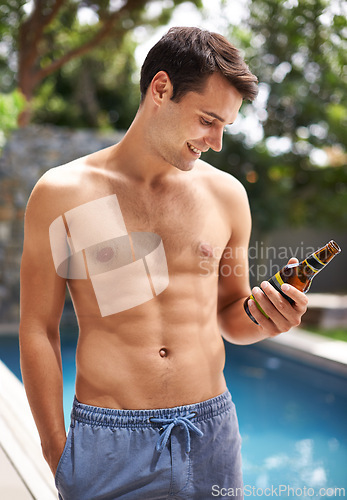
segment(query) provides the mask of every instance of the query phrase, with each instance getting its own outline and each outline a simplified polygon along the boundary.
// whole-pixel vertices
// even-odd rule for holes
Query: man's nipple
[[[103,263],[107,262],[112,259],[114,255],[114,251],[112,247],[104,247],[98,251],[96,257],[99,262],[103,262]]]
[[[213,256],[213,249],[211,245],[207,243],[200,243],[199,247],[200,251],[201,254],[205,257],[209,257],[209,258]]]

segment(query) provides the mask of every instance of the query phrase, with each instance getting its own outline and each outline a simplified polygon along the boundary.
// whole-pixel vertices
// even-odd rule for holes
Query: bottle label
[[[277,289],[280,291],[281,289],[281,287],[284,283],[281,277],[280,272],[278,272],[270,279],[275,281],[273,282],[275,283],[270,283]]]
[[[254,294],[250,295],[250,299],[254,300],[255,303],[257,307],[264,316],[268,319],[269,319],[269,317],[264,311],[254,297],[253,295]],[[258,321],[257,323],[253,316],[252,315],[253,321],[255,321],[258,325]],[[251,317],[251,313],[249,312],[248,313]]]
[[[317,272],[321,270],[326,265],[321,261],[313,254],[304,261],[312,271],[316,273]]]

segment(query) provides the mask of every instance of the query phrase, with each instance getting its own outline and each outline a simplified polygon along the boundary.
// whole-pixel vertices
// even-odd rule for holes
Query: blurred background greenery
[[[194,0],[187,2],[176,0],[83,0],[7,0],[0,5],[0,101],[2,145],[9,130],[15,127],[17,113],[19,127],[30,123],[59,125],[75,128],[126,129],[134,117],[139,101],[139,67],[142,61],[136,55],[150,38],[154,43],[168,26],[175,24],[197,25],[221,32],[243,51],[250,68],[259,78],[260,95],[254,103],[244,103],[239,119],[226,133],[223,150],[220,154],[208,153],[205,158],[217,167],[230,172],[241,180],[249,193],[256,231],[263,234],[283,225],[347,228],[347,179],[346,152],[347,96],[346,3],[339,0],[223,0]]]

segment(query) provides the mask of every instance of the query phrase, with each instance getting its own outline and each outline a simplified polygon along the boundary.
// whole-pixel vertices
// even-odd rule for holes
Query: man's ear
[[[153,100],[158,106],[163,102],[164,98],[171,98],[172,93],[173,89],[170,79],[168,75],[165,71],[159,71],[153,78],[150,86],[151,94]]]

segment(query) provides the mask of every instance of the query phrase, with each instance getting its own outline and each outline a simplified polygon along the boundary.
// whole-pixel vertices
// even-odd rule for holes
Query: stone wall
[[[22,129],[16,130],[9,139],[0,158],[0,323],[6,323],[19,322],[19,274],[23,240],[23,222],[25,209],[30,193],[40,176],[49,169],[55,166],[66,163],[74,159],[109,146],[119,141],[121,133],[113,133],[107,134],[89,130],[71,130],[64,128],[49,126],[32,126]]]

